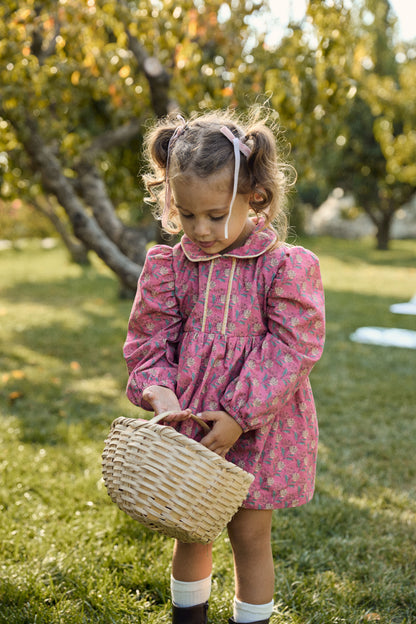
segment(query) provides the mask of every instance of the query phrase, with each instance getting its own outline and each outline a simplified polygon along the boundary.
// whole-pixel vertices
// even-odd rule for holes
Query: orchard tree
[[[272,93],[271,103],[277,111],[292,148],[293,157],[298,173],[298,187],[302,195],[313,188],[318,189],[321,196],[328,190],[327,177],[320,164],[324,154],[334,145],[342,124],[342,117],[350,101],[355,95],[357,90],[350,71],[353,59],[354,35],[351,11],[340,2],[326,3],[310,0],[305,17],[300,23],[290,23],[286,34],[276,49],[270,50],[266,64],[264,89]]]
[[[336,185],[352,192],[360,205],[376,225],[378,249],[387,249],[393,215],[415,193],[415,125],[416,109],[415,86],[416,67],[415,48],[395,42],[395,19],[386,0],[368,0],[357,6],[337,0],[329,3],[309,0],[306,16],[301,24],[291,24],[286,36],[269,57],[264,88],[272,92],[272,104],[279,111],[282,123],[287,129],[299,175],[298,188],[303,198],[310,199],[314,188],[320,191],[318,199]]]
[[[352,67],[352,76],[357,85],[357,93],[351,103],[345,116],[345,125],[341,134],[343,140],[334,153],[329,179],[353,193],[376,227],[377,248],[388,249],[392,219],[396,211],[409,200],[416,190],[416,142],[415,138],[416,110],[415,90],[416,86],[416,49],[395,43],[395,20],[387,0],[367,0],[358,32],[359,38],[355,47],[354,63]]]
[[[221,0],[177,3],[172,1],[82,0],[65,1],[7,0],[0,6],[0,153],[2,193],[4,199],[23,198],[52,218],[69,246],[81,243],[85,249],[94,251],[117,275],[125,287],[134,290],[145,254],[145,245],[154,234],[146,234],[140,219],[147,221],[143,209],[143,192],[138,179],[142,164],[139,157],[144,131],[148,121],[179,109],[186,114],[193,110],[236,104],[239,93],[238,79],[243,73],[247,84],[255,84],[257,68],[246,50],[253,47],[253,37],[246,18],[259,7],[255,3],[238,0],[226,11]],[[247,89],[243,94],[246,102],[251,99]]]

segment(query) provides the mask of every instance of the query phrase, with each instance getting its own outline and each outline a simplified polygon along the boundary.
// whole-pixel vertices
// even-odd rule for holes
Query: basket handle
[[[207,423],[197,416],[191,413],[190,417],[204,429],[204,431],[208,433],[211,429]],[[156,424],[163,420],[167,415],[171,414],[171,411],[166,411],[152,418],[148,423]]]

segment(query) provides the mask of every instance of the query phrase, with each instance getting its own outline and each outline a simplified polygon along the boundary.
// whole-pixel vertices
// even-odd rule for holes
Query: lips
[[[206,242],[197,241],[198,246],[200,246],[202,248],[208,248],[214,245],[214,241],[210,241]]]

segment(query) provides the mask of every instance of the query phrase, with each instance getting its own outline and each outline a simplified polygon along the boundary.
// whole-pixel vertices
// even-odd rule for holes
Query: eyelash
[[[220,221],[225,218],[225,215],[221,215],[223,216],[215,217],[210,217],[211,220],[215,222],[218,221]],[[194,215],[186,215],[182,213],[180,213],[181,217],[185,219],[189,219],[193,218]]]

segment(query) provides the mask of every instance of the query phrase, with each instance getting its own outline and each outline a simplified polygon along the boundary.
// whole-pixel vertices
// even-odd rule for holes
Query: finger
[[[201,441],[201,445],[202,444],[207,448],[215,453],[224,457],[227,452],[228,452],[229,448],[224,446],[223,444],[214,438],[215,439],[210,439],[210,434],[206,435]]]
[[[200,443],[211,450],[213,450],[212,447],[217,445],[215,442],[215,438],[213,433],[211,431],[201,439]]]
[[[215,453],[224,458],[225,458],[226,455],[229,449],[228,448],[220,447],[216,447],[209,450],[211,450]]]
[[[213,411],[203,411],[205,412],[200,412],[195,415],[200,418],[206,422],[216,422],[220,419],[217,413]]]
[[[166,422],[179,421],[185,420],[189,418],[191,414],[191,410],[189,409],[185,409],[187,410],[181,410],[169,411],[171,412],[165,416],[164,421],[167,421]]]

